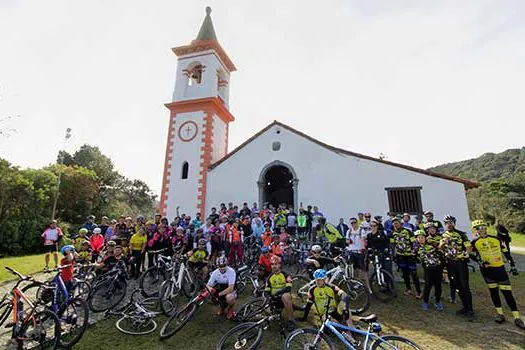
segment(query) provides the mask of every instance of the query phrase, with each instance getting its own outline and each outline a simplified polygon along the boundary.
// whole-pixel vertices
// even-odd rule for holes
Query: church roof
[[[481,186],[478,182],[447,175],[394,162],[365,155],[353,152],[332,146],[318,140],[291,127],[276,120],[274,121],[247,140],[218,161],[210,165],[208,169],[210,170],[218,166],[243,148],[272,127],[275,126],[279,126],[313,142],[322,147],[334,152],[359,158],[381,163],[430,176],[452,181],[463,183],[466,189],[475,188]]]
[[[212,10],[211,11],[211,7],[207,6],[209,7],[206,7],[206,16],[202,24],[198,34],[196,40],[212,40],[217,41],[217,39],[212,20],[210,15]]]

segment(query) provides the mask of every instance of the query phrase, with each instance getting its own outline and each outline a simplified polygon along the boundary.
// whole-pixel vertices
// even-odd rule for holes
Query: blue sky
[[[174,86],[176,59],[170,48],[187,44],[196,36],[208,4],[213,8],[212,16],[219,41],[238,68],[231,78],[230,107],[237,120],[230,127],[230,150],[275,119],[332,145],[373,156],[385,153],[389,160],[424,168],[442,163],[475,157],[483,153],[524,146],[525,102],[525,1],[388,1],[354,0],[249,2],[240,0],[220,1],[28,1],[0,0],[0,117],[13,116],[1,126],[16,129],[9,137],[0,137],[0,156],[21,167],[39,167],[53,162],[63,142],[64,129],[72,127],[73,135],[66,147],[71,152],[85,143],[95,145],[112,158],[118,170],[126,176],[143,179],[157,192],[161,185],[168,117],[164,103],[170,101]]]

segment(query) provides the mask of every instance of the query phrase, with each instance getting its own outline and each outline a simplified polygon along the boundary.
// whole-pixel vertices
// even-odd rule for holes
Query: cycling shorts
[[[207,263],[203,262],[192,262],[188,261],[188,266],[189,266],[194,269],[201,269],[207,266]]]
[[[508,275],[506,271],[504,266],[499,267],[479,268],[486,284],[510,284]]]
[[[355,269],[364,270],[366,270],[365,255],[361,253],[357,252],[351,252],[350,255],[350,260],[353,265]]]
[[[48,253],[57,252],[57,247],[56,242],[55,244],[49,245],[44,245],[44,249],[45,253]]]

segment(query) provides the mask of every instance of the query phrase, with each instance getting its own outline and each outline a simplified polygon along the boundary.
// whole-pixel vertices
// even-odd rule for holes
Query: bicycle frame
[[[331,332],[349,349],[357,349],[342,335],[341,331],[345,332],[350,332],[354,334],[358,334],[364,336],[365,340],[362,346],[363,349],[367,349],[369,343],[378,339],[382,339],[381,337],[371,331],[372,326],[370,323],[367,331],[351,327],[334,322],[329,319],[327,319],[323,324],[319,330],[319,333],[324,333],[326,328]],[[393,349],[397,348],[385,341],[383,342],[388,345]]]

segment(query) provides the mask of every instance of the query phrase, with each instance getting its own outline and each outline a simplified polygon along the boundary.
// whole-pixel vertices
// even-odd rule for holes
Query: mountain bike
[[[146,298],[141,301],[137,301],[138,296],[141,292],[140,289],[135,289],[132,293],[129,302],[124,306],[118,310],[111,309],[105,312],[105,317],[107,318],[111,316],[118,316],[119,318],[115,324],[116,328],[123,333],[131,335],[144,335],[149,334],[155,331],[157,327],[155,318],[162,313],[158,311],[153,311],[153,309],[158,308],[158,299],[153,297],[151,298]]]
[[[181,294],[181,293],[189,299],[194,296],[198,289],[199,284],[195,275],[188,266],[188,258],[186,255],[182,255],[177,259],[177,263],[168,267],[167,264],[164,268],[169,277],[163,282],[160,287],[159,297],[161,309],[166,316],[171,316],[176,312]],[[149,295],[154,293],[145,293]],[[161,273],[159,272],[151,272],[154,273]]]
[[[349,296],[350,302],[350,308],[353,314],[359,315],[366,311],[369,307],[370,297],[368,292],[364,284],[361,280],[352,277],[353,273],[353,266],[347,262],[347,259],[342,255],[334,257],[334,262],[338,265],[326,272],[329,278],[329,283],[338,285]],[[307,276],[301,275],[297,275],[293,277],[292,295],[295,290],[295,296],[293,299],[295,310],[304,310],[307,300],[307,295],[310,288],[315,285],[315,280],[310,280]]]
[[[377,322],[377,315],[370,315],[365,317],[361,317],[357,320],[368,324],[367,330],[363,330],[355,327],[351,327],[332,321],[329,315],[329,310],[328,306],[331,298],[327,298],[325,306],[326,311],[324,317],[324,321],[319,329],[307,328],[298,329],[290,333],[285,340],[283,350],[298,349],[326,349],[333,350],[335,347],[333,342],[329,335],[331,333],[336,336],[343,345],[348,349],[359,349],[372,350],[383,349],[396,350],[400,348],[405,349],[411,349],[420,350],[419,346],[415,343],[408,339],[397,335],[378,335],[382,329],[381,324]],[[355,339],[360,339],[359,344],[357,341],[351,342],[342,332],[350,332]]]
[[[236,272],[237,274],[237,291],[238,295],[242,294],[250,283],[252,287],[252,295],[255,297],[260,296],[262,292],[262,287],[257,273],[258,265],[254,263],[252,266],[244,265],[238,268]]]
[[[89,299],[88,303],[90,310],[96,313],[99,312],[103,312],[116,306],[122,301],[126,294],[127,288],[127,277],[126,266],[123,261],[119,261],[114,267],[96,280],[88,299]]]
[[[258,306],[259,310],[257,314],[261,316],[259,320],[246,322],[240,324],[232,328],[220,338],[216,346],[216,350],[224,350],[228,349],[243,350],[248,350],[256,349],[259,345],[262,339],[263,330],[267,330],[273,321],[279,320],[280,332],[283,337],[285,336],[285,323],[282,317],[282,309],[278,308],[272,303],[271,298],[266,298],[263,305]],[[255,314],[250,317],[244,318],[247,320],[252,320]]]
[[[383,261],[387,265],[390,258],[388,248],[383,253],[373,249],[368,249],[369,257],[373,265],[373,272],[369,278],[371,291],[377,299],[384,302],[388,302],[398,295],[395,286],[395,281],[393,275],[388,270],[383,267]]]
[[[58,346],[60,339],[60,322],[57,315],[48,309],[38,310],[39,302],[33,303],[29,298],[19,287],[22,282],[36,282],[33,278],[28,276],[24,276],[15,270],[6,266],[7,270],[18,278],[18,282],[14,286],[11,291],[11,305],[9,312],[13,311],[13,323],[7,326],[12,326],[12,332],[11,339],[16,345],[18,350],[29,349],[54,349]],[[30,306],[25,309],[25,305]]]
[[[172,337],[184,327],[193,317],[198,308],[200,308],[205,302],[207,298],[211,297],[214,304],[218,302],[217,298],[211,292],[210,288],[205,284],[205,289],[203,292],[196,296],[177,312],[168,318],[169,319],[165,322],[160,331],[160,339],[165,340]]]
[[[59,343],[59,347],[70,348],[80,340],[88,326],[89,316],[89,309],[86,301],[73,295],[68,289],[64,281],[61,276],[60,271],[70,266],[60,266],[55,269],[46,271],[46,273],[58,272],[50,282],[41,282],[35,281],[33,284],[38,286],[37,297],[40,302],[49,310],[55,313],[59,319],[61,327],[61,334]]]
[[[155,254],[157,258],[155,264],[151,266],[140,276],[139,281],[139,286],[141,290],[144,297],[152,297],[158,295],[161,284],[167,279],[168,273],[172,267],[172,258],[161,254],[166,251],[167,251],[167,247],[162,249],[153,251],[148,251],[148,254]]]

